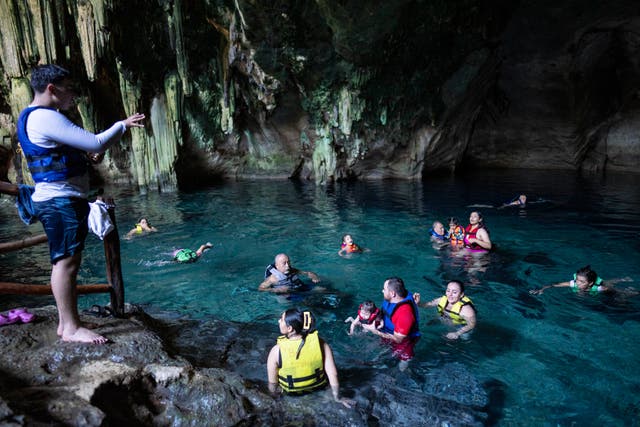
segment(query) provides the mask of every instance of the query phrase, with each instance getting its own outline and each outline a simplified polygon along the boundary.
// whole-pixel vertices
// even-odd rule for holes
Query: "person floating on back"
[[[545,286],[539,289],[530,290],[530,293],[534,295],[541,295],[546,289],[554,287],[569,287],[576,293],[585,293],[593,295],[604,292],[610,293],[615,291],[612,287],[615,283],[632,281],[628,277],[617,279],[612,279],[605,282],[595,271],[591,269],[590,264],[577,270],[573,277],[573,279],[569,281]]]
[[[515,197],[515,198],[508,202],[504,203],[501,207],[513,206],[525,208],[527,200],[527,196],[523,194],[519,194],[521,195]]]
[[[205,251],[213,247],[213,246],[209,241],[199,247],[196,251],[186,248],[178,249],[173,252],[173,257],[174,261],[181,263],[189,263],[196,262],[202,255]]]

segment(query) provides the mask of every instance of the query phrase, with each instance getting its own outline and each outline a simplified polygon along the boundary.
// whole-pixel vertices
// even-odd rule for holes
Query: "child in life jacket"
[[[381,329],[384,324],[382,311],[376,307],[375,303],[371,301],[364,301],[359,307],[357,315],[355,318],[351,317],[345,318],[345,323],[351,322],[351,325],[349,335],[353,335],[356,327],[362,324],[375,324],[377,329]]]
[[[360,253],[364,251],[356,244],[354,242],[350,234],[345,234],[342,241],[341,248],[338,253],[341,256],[351,253]]]
[[[187,248],[176,249],[173,253],[173,260],[182,263],[191,263],[197,261],[204,252],[209,249],[213,247],[213,246],[209,241],[199,247],[199,249],[195,251]]]
[[[446,238],[450,240],[450,244],[453,246],[461,246],[465,243],[463,242],[464,238],[464,229],[459,223],[458,219],[454,217],[450,217],[448,222],[449,228],[445,236]]]
[[[130,239],[136,235],[140,235],[145,234],[151,232],[156,232],[158,231],[154,226],[150,225],[147,219],[143,217],[139,221],[139,222],[135,224],[135,227],[128,232],[125,238]]]

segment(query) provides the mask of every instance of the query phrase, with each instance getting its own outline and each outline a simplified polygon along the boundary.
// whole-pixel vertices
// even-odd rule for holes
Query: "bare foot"
[[[99,327],[99,325],[95,323],[89,322],[81,322],[81,325],[88,329],[95,329]],[[63,333],[63,329],[62,325],[59,325],[57,329],[57,335],[60,337],[62,337]]]
[[[62,335],[62,340],[66,342],[78,342],[100,344],[105,344],[108,340],[107,338],[95,333],[84,327],[80,327],[73,334],[67,335]]]

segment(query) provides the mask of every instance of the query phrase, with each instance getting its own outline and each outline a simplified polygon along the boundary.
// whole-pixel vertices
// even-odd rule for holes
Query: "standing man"
[[[412,359],[414,354],[413,349],[420,336],[418,310],[413,298],[413,295],[406,290],[403,280],[398,277],[391,277],[385,280],[382,291],[384,299],[382,305],[382,309],[384,316],[384,327],[380,330],[376,329],[374,324],[369,325],[363,324],[362,328],[377,335],[391,344],[394,356],[400,359],[399,369],[404,370],[408,365],[408,361]]]
[[[51,284],[59,315],[57,334],[65,341],[101,344],[107,342],[106,338],[82,326],[78,315],[76,284],[87,230],[89,178],[87,153],[102,153],[120,139],[128,128],[145,126],[140,122],[146,117],[138,113],[116,123],[100,134],[93,134],[77,126],[60,112],[71,109],[77,96],[69,71],[56,65],[42,65],[32,70],[30,83],[35,94],[32,103],[20,113],[17,125],[17,133],[20,144],[35,183],[35,191],[32,196],[36,213],[48,238],[52,266]]]

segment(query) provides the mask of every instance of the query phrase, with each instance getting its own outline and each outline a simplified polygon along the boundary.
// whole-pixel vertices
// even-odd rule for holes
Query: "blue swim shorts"
[[[59,260],[81,252],[84,248],[84,242],[88,232],[88,227],[87,222],[89,211],[88,201],[86,199],[66,197],[57,197],[46,201],[33,203],[37,217],[43,225],[44,230],[48,238],[50,253],[51,263],[54,264]]]

